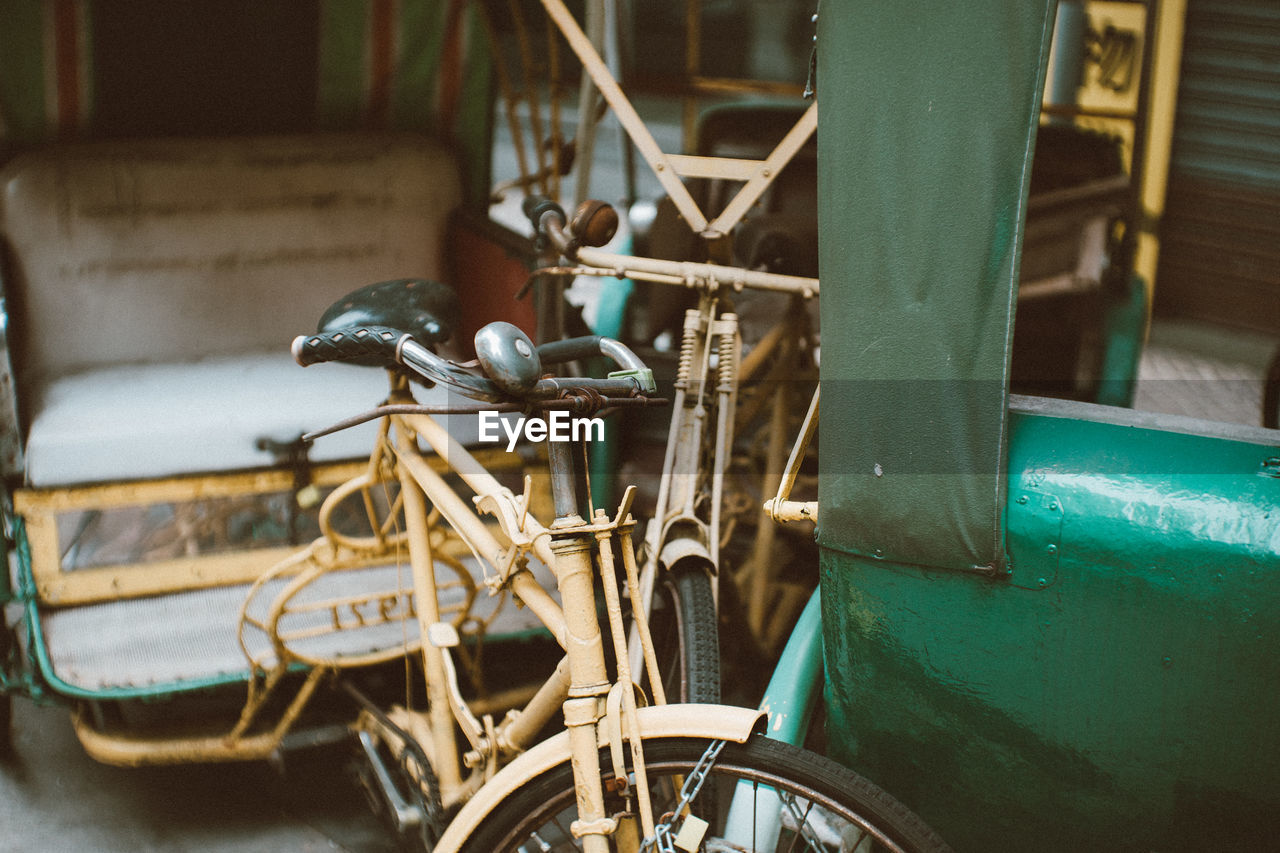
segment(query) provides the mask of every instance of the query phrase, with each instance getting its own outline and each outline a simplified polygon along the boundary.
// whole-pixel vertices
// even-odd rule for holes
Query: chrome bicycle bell
[[[528,392],[535,386],[542,373],[541,361],[531,340],[522,330],[509,322],[497,321],[486,325],[477,332],[474,339],[475,351],[482,367],[488,377],[506,391],[517,394]]]

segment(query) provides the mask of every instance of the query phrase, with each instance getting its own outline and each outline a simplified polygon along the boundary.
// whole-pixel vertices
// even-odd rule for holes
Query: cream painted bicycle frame
[[[436,853],[455,853],[498,805],[540,775],[570,760],[572,756],[567,733],[560,733],[521,755],[508,765],[463,806],[436,846]],[[759,710],[716,705],[678,704],[641,708],[636,713],[640,736],[645,740],[663,738],[720,739],[744,743],[759,729],[765,714]],[[610,727],[602,727],[600,747],[613,747],[617,740]]]
[[[598,508],[587,521],[571,513],[546,526],[531,514],[529,480],[522,496],[503,486],[429,414],[393,414],[369,466],[376,469],[381,453],[392,453],[402,504],[405,528],[396,540],[405,546],[413,578],[413,617],[417,620],[429,702],[426,713],[395,709],[388,716],[422,742],[430,758],[446,807],[467,803],[445,837],[458,839],[437,849],[454,849],[501,798],[532,777],[564,761],[572,761],[577,780],[579,820],[573,825],[587,852],[607,853],[616,822],[606,812],[598,750],[605,744],[614,749],[614,766],[635,773],[642,829],[651,836],[655,821],[647,802],[642,743],[650,736],[746,740],[760,715],[757,711],[710,706],[664,706],[657,663],[643,618],[639,621],[645,667],[659,707],[640,710],[634,691],[623,687],[635,682],[625,654],[617,662],[618,680],[609,679],[592,577],[599,568],[614,648],[626,648],[626,637],[610,539],[617,535],[628,591],[633,601],[639,600],[639,574],[630,537],[635,523],[628,512],[634,490],[628,489],[614,518]],[[437,601],[436,556],[432,530],[442,518],[487,567],[485,583],[491,590],[509,589],[539,618],[566,651],[566,658],[524,707],[495,724],[489,716],[479,720],[460,693],[448,647],[458,642],[451,623],[443,622]],[[362,665],[403,653],[400,648],[343,661],[309,658],[289,648],[287,639],[274,635],[275,663],[258,695],[252,696],[236,732],[244,732],[291,662],[308,664],[313,674],[346,665]],[[272,636],[292,596],[319,574],[302,574],[278,596],[266,621],[252,623]],[[468,503],[418,449],[421,439],[476,496]],[[525,564],[530,556],[546,564],[557,578],[562,607],[537,582]],[[563,710],[567,732],[525,753],[558,708]],[[395,748],[398,737],[371,715],[362,715],[356,727],[379,734]],[[329,498],[336,503],[350,499],[374,474],[367,473]],[[470,747],[460,762],[455,724]],[[482,513],[497,519],[497,531],[480,518]],[[392,402],[404,401],[402,387],[393,391]],[[322,538],[311,549],[328,547]]]
[[[418,624],[429,702],[429,746],[446,805],[466,799],[495,770],[497,762],[487,758],[523,751],[573,690],[570,673],[579,673],[577,687],[608,683],[591,588],[590,554],[578,555],[564,544],[567,533],[592,534],[603,525],[599,523],[551,531],[530,514],[531,489],[518,497],[502,484],[430,415],[393,415],[383,442],[394,457],[405,521],[402,541],[412,575],[413,617]],[[476,717],[462,699],[446,648],[454,641],[441,618],[436,575],[439,542],[432,542],[433,516],[427,510],[429,504],[487,567],[485,583],[494,591],[507,587],[538,617],[568,654],[569,665],[559,668],[520,713],[512,713],[494,729]],[[272,638],[276,659],[261,698],[251,701],[242,724],[252,717],[252,706],[260,706],[273,688],[270,677],[295,661],[316,668],[368,665],[399,656],[404,650],[393,648],[338,661],[312,658],[289,647],[291,639],[278,634],[292,595],[324,571],[302,574],[277,597],[264,621],[251,623]],[[420,437],[475,494],[473,509],[417,447]],[[555,572],[563,600],[570,603],[564,610],[539,584],[525,564],[531,555]],[[481,770],[464,780],[454,733],[455,721],[474,752],[486,759],[475,763]],[[481,511],[496,517],[499,531],[495,531],[479,517]],[[598,663],[579,654],[582,649],[599,652]],[[350,498],[353,490],[335,492],[336,502]],[[311,547],[330,547],[324,538]]]
[[[783,168],[817,129],[817,105],[812,104],[764,161],[729,158],[666,154],[662,151],[590,40],[561,0],[542,0],[543,8],[564,36],[586,71],[691,229],[706,239],[714,239],[731,232]],[[746,182],[718,217],[710,221],[694,200],[681,179],[686,178],[721,178]]]

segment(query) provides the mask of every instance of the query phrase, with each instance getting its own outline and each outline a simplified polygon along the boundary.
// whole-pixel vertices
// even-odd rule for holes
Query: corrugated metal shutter
[[[1280,4],[1273,0],[1189,0],[1166,210],[1160,225],[1161,251],[1156,288],[1156,310],[1280,333]]]

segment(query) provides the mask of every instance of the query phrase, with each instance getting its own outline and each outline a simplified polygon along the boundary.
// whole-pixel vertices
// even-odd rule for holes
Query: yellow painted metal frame
[[[296,546],[245,549],[191,557],[63,571],[59,542],[59,514],[71,511],[101,510],[218,498],[249,496],[291,491],[295,486],[292,471],[275,469],[50,489],[18,489],[14,495],[14,510],[23,520],[31,552],[31,570],[40,604],[68,606],[252,582],[266,571],[298,550]],[[368,464],[363,461],[313,466],[311,480],[316,486],[333,486],[357,476]],[[519,467],[519,459],[498,449],[477,451],[477,457],[488,469],[503,470]],[[449,466],[437,457],[426,460],[435,471],[445,471]]]
[[[227,762],[265,760],[276,750],[302,713],[323,678],[330,673],[325,667],[311,670],[295,695],[270,729],[252,734],[247,731],[278,681],[262,687],[252,682],[248,701],[235,728],[228,733],[163,738],[139,736],[124,732],[107,732],[94,727],[82,708],[73,715],[74,730],[86,753],[96,760],[110,765],[136,767],[151,765],[203,762]]]

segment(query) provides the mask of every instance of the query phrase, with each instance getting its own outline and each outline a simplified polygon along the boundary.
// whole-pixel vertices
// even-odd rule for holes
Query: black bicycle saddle
[[[430,347],[451,337],[460,323],[460,306],[454,289],[444,284],[424,279],[409,278],[385,281],[363,287],[343,297],[327,309],[320,319],[317,332],[324,333],[357,326],[383,326],[408,333],[423,346]],[[376,357],[352,359],[351,363],[380,366],[384,363]]]

